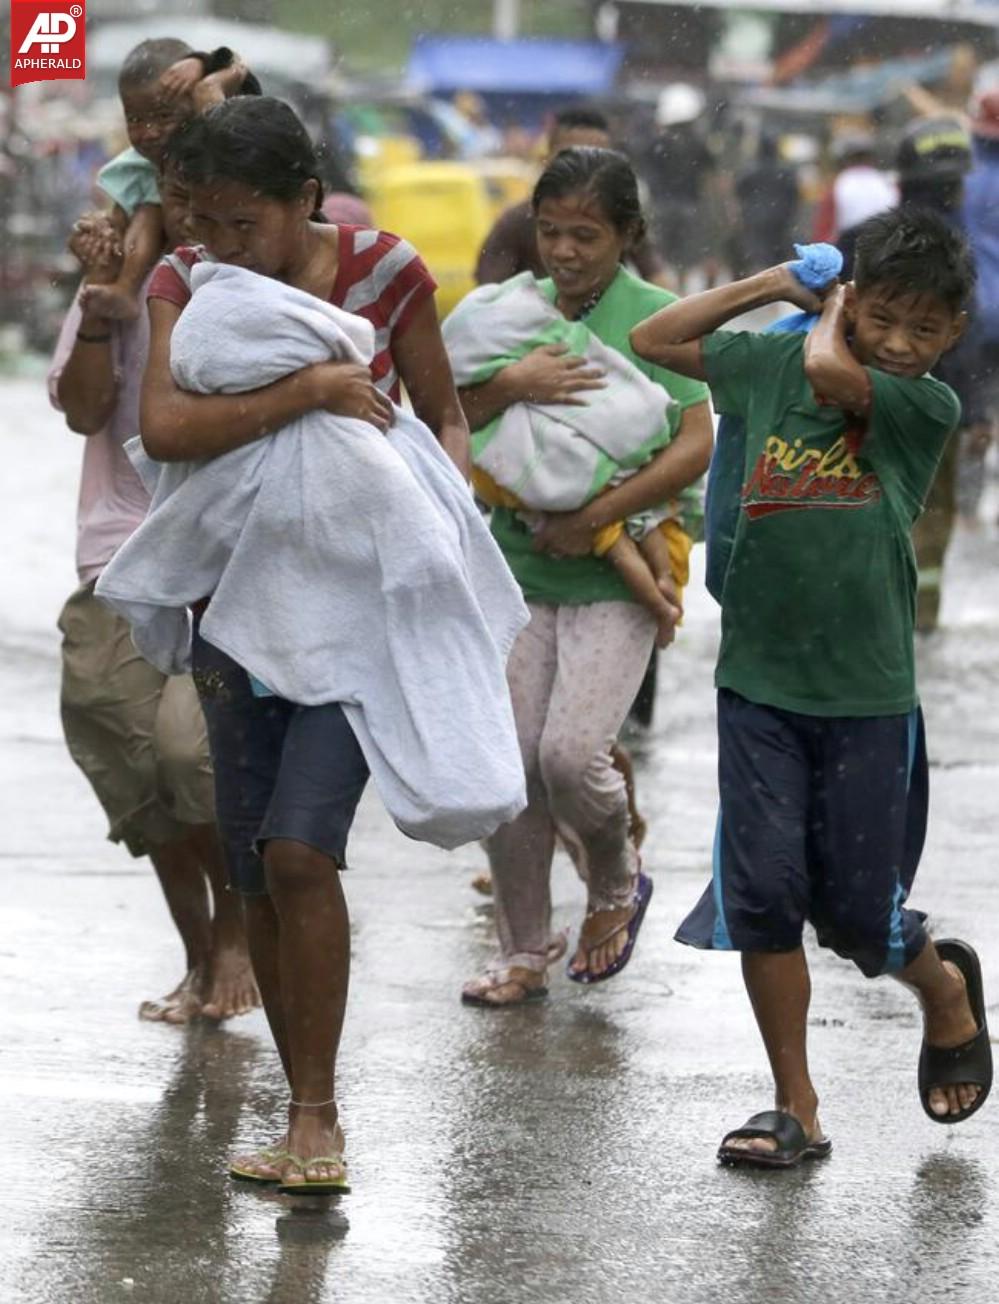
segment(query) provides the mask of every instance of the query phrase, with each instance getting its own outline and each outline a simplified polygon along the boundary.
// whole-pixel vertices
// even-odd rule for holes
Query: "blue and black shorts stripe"
[[[921,710],[893,716],[831,718],[800,714],[751,702],[724,688],[718,694],[720,809],[714,847],[712,883],[676,933],[678,941],[703,949],[781,952],[800,946],[805,922],[813,924],[819,943],[854,961],[867,976],[899,972],[916,958],[927,941],[923,914],[905,906],[924,844],[928,809],[928,770]]]

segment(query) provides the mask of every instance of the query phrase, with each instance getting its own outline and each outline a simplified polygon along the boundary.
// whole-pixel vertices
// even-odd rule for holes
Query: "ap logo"
[[[34,45],[39,46],[38,54],[55,54],[60,52],[61,45],[75,36],[77,28],[76,20],[72,13],[66,15],[44,11],[37,16],[27,36],[19,48],[18,54],[28,53]]]
[[[11,83],[13,87],[31,81],[85,78],[85,12],[83,3],[62,3],[58,0],[11,0]]]

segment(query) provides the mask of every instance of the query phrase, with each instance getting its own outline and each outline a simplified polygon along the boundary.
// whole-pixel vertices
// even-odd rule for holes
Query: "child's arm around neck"
[[[787,264],[781,264],[747,278],[676,301],[636,326],[630,334],[630,345],[640,357],[683,375],[699,379],[707,379],[701,352],[701,339],[747,311],[775,302],[789,301],[810,312],[817,312],[822,304],[817,296],[803,287]]]
[[[846,335],[848,286],[837,286],[824,301],[819,321],[807,337],[804,358],[805,373],[817,400],[855,414],[866,415],[870,409],[872,397],[870,376],[854,356],[849,346]]]

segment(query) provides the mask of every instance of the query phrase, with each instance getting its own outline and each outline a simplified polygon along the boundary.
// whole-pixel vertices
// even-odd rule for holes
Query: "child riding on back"
[[[100,170],[96,183],[113,203],[112,217],[123,245],[120,272],[112,283],[87,288],[86,305],[107,318],[132,320],[139,314],[139,290],[163,250],[164,231],[157,175],[166,141],[180,123],[234,94],[260,94],[259,82],[232,51],[223,47],[208,54],[191,51],[184,41],[166,38],[141,42],[126,58],[119,73],[118,83],[130,145]]]

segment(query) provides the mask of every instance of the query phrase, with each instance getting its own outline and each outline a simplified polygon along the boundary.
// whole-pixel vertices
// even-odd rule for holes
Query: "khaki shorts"
[[[63,609],[58,624],[63,635],[61,705],[63,729],[70,754],[89,781],[108,818],[110,840],[124,843],[134,857],[185,838],[193,826],[215,822],[213,783],[204,721],[191,676],[166,677],[142,658],[132,643],[128,624],[93,595],[93,581],[74,592]]]

